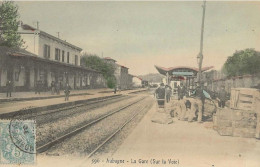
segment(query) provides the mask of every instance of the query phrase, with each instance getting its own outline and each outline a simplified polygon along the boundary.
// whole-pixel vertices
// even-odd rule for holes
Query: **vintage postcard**
[[[260,1],[104,1],[24,1],[2,0],[0,4],[0,166],[7,167],[25,166],[50,167],[260,167]]]

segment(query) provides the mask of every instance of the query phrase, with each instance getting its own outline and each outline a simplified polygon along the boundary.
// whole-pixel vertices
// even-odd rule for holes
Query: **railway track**
[[[108,113],[101,116],[97,118],[92,120],[85,124],[83,124],[75,129],[56,138],[50,141],[40,145],[37,148],[37,153],[41,153],[47,150],[53,146],[64,141],[64,140],[76,135],[77,134],[81,132],[87,128],[92,126],[110,116],[123,110],[128,108],[128,107],[132,106],[137,103],[141,101],[147,97],[141,97],[143,98],[138,98],[138,100],[135,100],[135,101],[121,107],[120,108]]]
[[[22,119],[35,119],[38,126],[46,124],[59,120],[64,119],[69,116],[71,116],[85,112],[87,112],[97,108],[105,106],[111,104],[115,102],[118,102],[131,98],[131,96],[115,96],[117,97],[112,97],[99,100],[97,100],[82,104],[70,106],[71,107],[66,107],[53,110],[49,110],[40,112],[29,113],[26,115],[20,116],[17,118]],[[72,109],[75,109],[76,107],[77,111],[72,111]]]
[[[83,113],[89,112],[97,108],[103,107],[113,103],[118,102],[129,99],[132,97],[130,96],[122,96],[118,97],[110,99],[98,100],[87,104],[83,104],[76,106],[67,108],[58,112],[55,112],[50,115],[51,114],[47,114],[41,115],[40,119],[39,116],[37,117],[36,118],[37,125],[42,125],[50,123],[56,121],[60,120],[65,119],[68,117],[70,117]],[[76,107],[76,111],[72,111],[72,109],[75,109]]]
[[[136,111],[133,115],[128,118],[130,119],[127,119],[124,123],[120,125],[118,129],[116,130],[109,136],[100,144],[92,151],[88,154],[87,159],[91,158],[94,154],[95,154],[104,146],[115,136],[128,124],[137,116],[140,112],[148,107],[146,104],[145,106],[143,106],[140,110]]]

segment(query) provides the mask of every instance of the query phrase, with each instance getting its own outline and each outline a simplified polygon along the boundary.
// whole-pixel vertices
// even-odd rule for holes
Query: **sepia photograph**
[[[234,1],[192,0],[188,1],[126,0],[109,1],[79,0],[58,0],[54,1],[44,0],[28,1],[16,0],[0,0],[0,167],[137,167],[260,167],[260,1]]]

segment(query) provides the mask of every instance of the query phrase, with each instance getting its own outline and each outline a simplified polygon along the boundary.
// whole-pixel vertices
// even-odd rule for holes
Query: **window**
[[[62,62],[64,62],[65,52],[63,49],[62,54]]]
[[[70,54],[71,53],[67,52],[67,63],[69,63]]]
[[[55,49],[55,60],[58,60],[59,62],[60,58],[60,49],[56,48]]]
[[[43,54],[44,58],[50,58],[50,46],[45,44],[44,43]]]
[[[75,65],[78,65],[78,55],[75,55]]]

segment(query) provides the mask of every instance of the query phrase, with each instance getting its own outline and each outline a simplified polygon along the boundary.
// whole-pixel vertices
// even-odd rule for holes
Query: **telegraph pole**
[[[205,13],[206,5],[206,1],[204,1],[203,4],[202,8],[203,8],[202,23],[201,28],[201,32],[200,47],[200,52],[197,58],[199,59],[199,69],[198,82],[201,87],[202,85],[201,81],[202,75],[202,69],[203,53],[203,41],[204,25]]]

